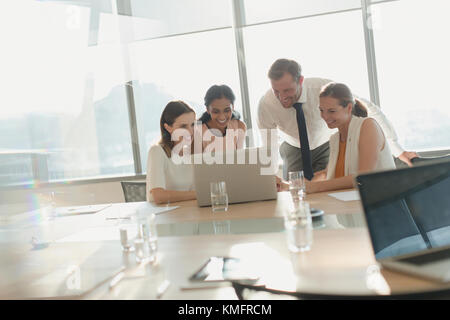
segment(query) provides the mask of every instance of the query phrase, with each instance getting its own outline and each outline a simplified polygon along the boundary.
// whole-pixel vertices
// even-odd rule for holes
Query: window
[[[139,40],[193,32],[227,27],[231,27],[231,1],[227,0],[185,0],[181,1],[177,0],[130,0],[130,9],[132,13],[132,23],[134,31],[134,39]]]
[[[244,4],[246,24],[250,24],[273,21],[276,20],[302,17],[343,10],[354,9],[361,9],[361,0],[316,0],[312,1],[308,0],[280,0],[276,1],[270,0],[243,0]]]
[[[242,113],[241,96],[249,96],[252,126],[259,145],[256,121],[258,101],[271,86],[267,74],[272,62],[281,57],[294,59],[301,64],[305,77],[321,77],[345,83],[359,96],[370,98],[364,32],[360,0],[240,0],[234,13],[232,0],[145,0],[51,1],[17,0],[0,4],[0,34],[3,44],[0,65],[1,104],[0,113],[0,185],[103,177],[111,175],[132,175],[136,173],[133,154],[140,157],[142,170],[146,169],[147,151],[159,138],[159,121],[161,113],[168,101],[178,99],[188,102],[196,111],[198,118],[204,111],[203,99],[207,89],[214,84],[228,84],[236,95],[235,108]],[[450,149],[450,109],[446,105],[446,76],[449,72],[450,45],[445,41],[450,25],[446,16],[450,6],[447,0],[372,1],[370,20],[372,24],[380,101],[383,111],[392,122],[405,150]],[[125,88],[132,82],[137,123],[130,124],[129,112],[134,110]],[[243,13],[238,30],[232,27],[233,15]],[[239,70],[247,72],[247,85],[239,82]],[[139,155],[133,150],[136,127],[139,141]]]
[[[375,47],[381,107],[393,124],[399,136],[399,141],[404,148],[414,150],[450,149],[450,109],[448,105],[448,75],[450,71],[448,60],[450,53],[450,45],[447,40],[450,23],[447,16],[450,11],[450,3],[445,0],[411,0],[381,3],[372,6],[372,15],[375,19],[374,28]]]
[[[0,115],[0,168],[1,184],[18,183],[29,183],[33,181],[52,181],[112,174],[133,173],[133,167],[128,124],[125,97],[120,73],[116,72],[120,63],[115,47],[89,48],[88,42],[91,11],[89,7],[75,6],[53,2],[25,1],[11,1],[0,10],[1,35],[3,43],[0,82],[2,89]]]
[[[204,96],[209,87],[215,84],[226,84],[232,89],[236,96],[235,109],[241,113],[241,100],[237,62],[232,29],[220,30],[138,42],[131,46],[131,56],[134,63],[134,72],[139,81],[133,83],[134,90],[142,164],[145,172],[149,147],[160,139],[160,117],[163,109],[170,100],[182,100],[188,103],[196,112],[197,119],[205,111]]]
[[[257,108],[260,98],[271,88],[267,73],[272,63],[279,58],[285,58],[294,59],[302,65],[302,72],[305,77],[317,77],[326,78],[336,81],[346,83],[351,89],[356,94],[369,99],[369,92],[363,32],[361,10],[308,18],[247,27],[244,30],[244,36],[250,100],[253,125],[256,129]]]

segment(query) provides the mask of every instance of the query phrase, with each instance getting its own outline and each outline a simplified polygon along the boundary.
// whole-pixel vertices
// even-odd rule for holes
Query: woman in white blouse
[[[183,101],[172,101],[167,104],[162,114],[160,122],[161,140],[150,148],[148,153],[147,170],[147,201],[153,201],[157,204],[196,199],[196,194],[194,190],[192,165],[180,163],[180,161],[174,161],[174,157],[180,159],[186,151],[186,147],[191,150],[196,116],[194,110]]]
[[[345,84],[331,82],[323,87],[320,94],[320,103],[319,107],[322,118],[330,129],[338,128],[337,132],[330,137],[330,156],[327,168],[316,173],[312,181],[306,181],[306,189],[307,193],[321,192],[354,187],[354,177],[361,173],[391,169],[395,169],[394,161],[382,130],[374,118],[367,118],[367,110],[362,102],[354,98],[349,88]]]

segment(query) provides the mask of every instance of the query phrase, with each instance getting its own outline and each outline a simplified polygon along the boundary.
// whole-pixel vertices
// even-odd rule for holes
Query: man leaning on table
[[[321,117],[319,109],[319,95],[321,88],[332,80],[320,78],[304,78],[301,74],[301,67],[296,61],[287,59],[278,59],[272,65],[268,73],[272,88],[259,101],[257,121],[259,129],[267,129],[268,133],[278,128],[283,142],[280,147],[280,154],[283,160],[283,178],[287,179],[288,172],[303,170],[306,178],[310,180],[315,172],[325,169],[328,163],[329,151],[329,138],[334,131],[330,130]],[[357,98],[365,102],[368,108],[368,116],[375,118],[383,130],[393,155],[412,167],[410,160],[418,156],[415,152],[405,152],[397,141],[397,136],[393,127],[378,106],[364,99]],[[301,144],[304,148],[300,148]]]

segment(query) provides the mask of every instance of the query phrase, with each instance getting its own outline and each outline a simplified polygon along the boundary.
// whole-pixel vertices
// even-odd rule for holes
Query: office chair
[[[123,190],[125,201],[126,202],[133,202],[146,201],[146,183],[145,181],[139,182],[129,182],[121,181],[121,185]]]
[[[246,300],[251,297],[252,294],[259,294],[263,293],[265,299],[276,300],[290,300],[294,299],[303,300],[420,300],[424,299],[441,300],[446,300],[450,299],[450,288],[426,291],[406,293],[386,295],[351,295],[329,294],[324,294],[301,292],[290,292],[267,288],[264,286],[240,283],[239,281],[231,281],[232,285],[239,300]],[[255,299],[261,299],[260,297],[256,296]]]
[[[430,164],[436,162],[442,162],[449,161],[450,159],[450,154],[446,154],[446,155],[431,157],[424,157],[420,156],[411,160],[413,166],[426,164]],[[408,165],[402,161],[395,157],[394,161],[397,169],[398,168],[404,168],[408,167]]]

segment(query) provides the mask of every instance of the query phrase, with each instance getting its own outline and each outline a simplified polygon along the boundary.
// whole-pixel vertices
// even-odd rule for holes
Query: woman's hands
[[[305,179],[305,191],[307,194],[319,192],[319,183]]]
[[[275,176],[276,178],[277,192],[286,191],[290,190],[289,189],[289,184],[285,183],[282,179],[277,176]]]

